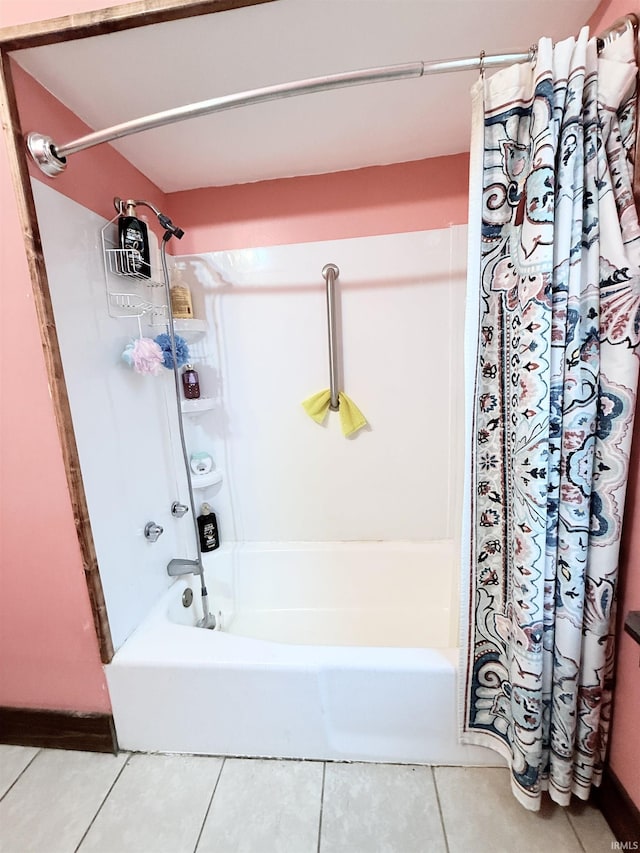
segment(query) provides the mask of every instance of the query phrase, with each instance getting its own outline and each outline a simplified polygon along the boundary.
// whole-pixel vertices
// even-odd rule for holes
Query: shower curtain
[[[585,800],[600,778],[608,730],[617,561],[638,373],[637,346],[640,333],[640,234],[632,190],[637,68],[631,28],[600,52],[585,28],[578,37],[555,45],[542,38],[534,62],[506,69],[475,85],[470,204],[469,299],[467,310],[467,456],[464,565],[468,566],[468,600],[464,603],[461,741],[497,749],[509,762],[513,792],[525,807],[537,811],[545,789],[557,803],[568,805],[572,792]]]

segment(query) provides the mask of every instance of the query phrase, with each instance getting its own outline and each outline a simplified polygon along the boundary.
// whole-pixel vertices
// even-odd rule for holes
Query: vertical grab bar
[[[339,410],[339,391],[337,385],[337,364],[336,331],[335,290],[335,281],[339,275],[339,268],[331,263],[324,266],[322,274],[326,282],[326,289],[328,336],[330,393],[330,409],[334,411]]]

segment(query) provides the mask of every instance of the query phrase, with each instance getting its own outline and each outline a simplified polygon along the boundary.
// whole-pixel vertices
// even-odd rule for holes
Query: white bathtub
[[[223,631],[209,631],[193,627],[200,615],[197,581],[178,579],[139,629],[125,642],[106,669],[119,744],[122,749],[224,755],[420,763],[483,764],[501,763],[491,751],[456,743],[456,674],[458,653],[452,641],[456,628],[450,611],[455,567],[452,542],[418,544],[406,543],[255,544],[232,547],[206,556],[209,592],[216,611],[222,603]],[[195,603],[187,610],[180,601],[185,587],[193,587]]]

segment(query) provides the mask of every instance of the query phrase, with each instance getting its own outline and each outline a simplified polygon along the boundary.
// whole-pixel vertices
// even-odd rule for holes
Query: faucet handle
[[[149,521],[145,526],[144,531],[144,535],[147,540],[151,542],[156,542],[164,531],[163,527],[159,525],[153,521]]]
[[[171,506],[171,513],[173,517],[178,518],[182,518],[189,510],[188,506],[177,501],[174,501]]]

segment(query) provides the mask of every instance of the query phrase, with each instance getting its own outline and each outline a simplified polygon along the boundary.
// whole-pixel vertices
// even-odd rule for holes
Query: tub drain
[[[191,588],[186,588],[182,595],[182,603],[185,608],[190,607],[193,601],[193,592]]]

